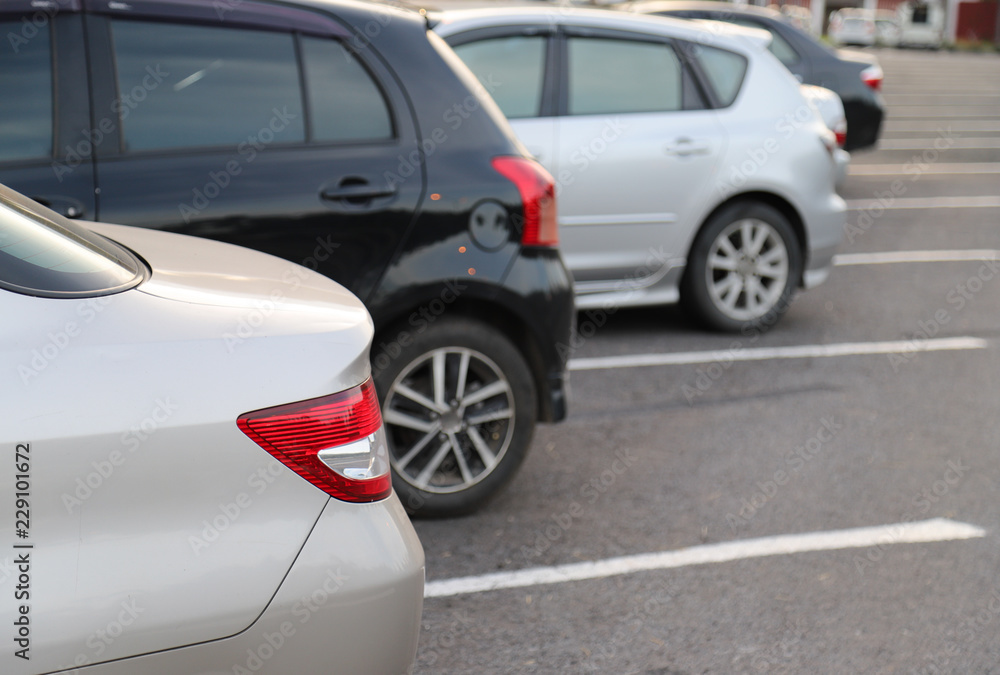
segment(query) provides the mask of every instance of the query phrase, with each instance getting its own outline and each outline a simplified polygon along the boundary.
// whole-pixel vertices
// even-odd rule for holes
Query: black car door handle
[[[387,197],[395,194],[395,189],[387,187],[381,188],[366,183],[362,184],[342,185],[335,188],[323,189],[320,194],[323,199],[331,201],[362,201],[369,200],[381,197]]]

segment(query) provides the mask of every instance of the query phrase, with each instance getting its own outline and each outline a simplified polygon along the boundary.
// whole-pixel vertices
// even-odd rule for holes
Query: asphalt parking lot
[[[566,423],[538,428],[531,454],[512,485],[483,512],[466,518],[416,522],[427,556],[427,596],[415,673],[1000,673],[1000,506],[996,497],[1000,478],[1000,200],[1000,56],[881,50],[888,116],[878,151],[855,154],[843,194],[849,205],[847,239],[827,284],[798,296],[781,322],[770,331],[732,336],[703,333],[674,308],[582,314],[573,358],[571,413]]]

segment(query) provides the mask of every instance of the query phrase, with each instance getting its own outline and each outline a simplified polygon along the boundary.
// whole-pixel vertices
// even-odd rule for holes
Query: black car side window
[[[311,140],[342,142],[389,139],[393,137],[392,118],[384,95],[370,74],[353,54],[339,42],[333,40],[304,37],[301,42],[305,79],[308,94]]]
[[[0,52],[0,90],[3,94],[0,109],[0,161],[46,158],[51,156],[53,141],[53,82],[50,32],[48,25],[40,26],[30,39],[22,36],[22,22],[0,22],[0,35],[9,36]]]
[[[575,115],[674,111],[683,110],[683,73],[680,60],[670,46],[660,43],[615,39],[574,37],[568,40],[569,81],[568,86],[568,114]]]
[[[237,146],[244,144],[299,143],[305,141],[305,125],[294,37],[290,34],[264,31],[133,21],[112,21],[112,31],[118,82],[117,112],[121,115],[124,152],[200,147]]]
[[[506,116],[510,119],[536,117],[540,114],[544,77],[546,36],[515,36],[493,38],[457,45],[454,50],[489,92]]]
[[[773,38],[767,49],[786,67],[797,64],[800,60],[799,55],[785,39],[775,31],[757,21],[735,18],[730,21],[736,25],[768,31]]]

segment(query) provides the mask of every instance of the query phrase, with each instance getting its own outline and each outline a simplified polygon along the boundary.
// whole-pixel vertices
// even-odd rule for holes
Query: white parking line
[[[847,208],[853,210],[868,209],[872,210],[931,209],[982,208],[1000,208],[1000,196],[969,196],[967,197],[919,197],[895,198],[887,204],[878,199],[874,198],[859,200],[847,200]]]
[[[945,519],[934,519],[925,521],[833,531],[776,536],[691,547],[676,551],[640,554],[595,561],[574,563],[426,582],[425,598],[445,597],[498,590],[603,578],[645,571],[670,569],[688,566],[727,562],[780,555],[904,544],[952,541],[985,537],[985,530],[972,525]]]
[[[995,137],[973,138],[951,138],[947,140],[947,145],[942,145],[942,138],[884,138],[878,141],[878,150],[920,150],[935,149],[939,151],[959,149],[1000,149],[1000,138]]]
[[[835,256],[833,262],[835,266],[865,265],[905,263],[950,262],[1000,262],[1000,250],[981,249],[974,250],[941,250],[919,251],[898,251],[873,253],[841,254]]]
[[[767,348],[754,348],[628,355],[569,359],[568,370],[576,371],[636,367],[687,365],[718,362],[835,357],[984,349],[989,345],[985,339],[969,337],[954,337],[922,340],[908,340],[856,343],[844,343],[812,345],[801,345]]]
[[[921,166],[914,163],[898,164],[853,164],[848,167],[848,174],[854,176],[880,176],[917,175],[978,174],[993,174],[1000,173],[1000,163],[970,163],[928,164]]]

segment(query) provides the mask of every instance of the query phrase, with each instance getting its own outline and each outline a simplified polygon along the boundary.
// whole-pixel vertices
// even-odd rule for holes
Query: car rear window
[[[706,76],[715,92],[720,105],[724,107],[731,105],[735,100],[740,90],[747,68],[747,60],[741,55],[714,47],[700,46],[698,53],[698,59]]]
[[[30,26],[38,32],[29,40],[12,40],[0,50],[0,91],[4,92],[0,112],[0,161],[31,159],[51,156],[53,141],[53,92],[50,28],[47,24],[40,27]],[[18,22],[0,22],[0,36],[18,36],[23,26]]]
[[[81,227],[61,219],[54,214],[0,185],[0,288],[28,295],[44,297],[91,297],[120,292],[139,284],[145,276],[145,267],[130,252]]]

